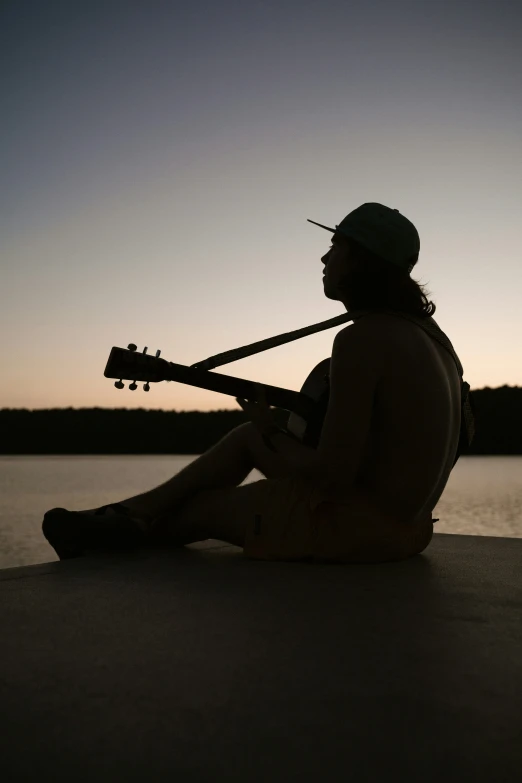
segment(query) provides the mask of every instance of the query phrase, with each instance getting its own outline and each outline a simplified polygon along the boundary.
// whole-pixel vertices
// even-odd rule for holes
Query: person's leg
[[[217,539],[241,547],[247,557],[257,559],[276,559],[299,560],[310,556],[313,545],[312,519],[309,508],[309,486],[298,479],[288,476],[280,478],[264,479],[241,486],[203,491],[190,498],[177,513],[167,514],[157,520],[161,526],[160,541],[165,544],[183,545],[209,539]]]
[[[167,515],[171,516],[185,506],[189,500],[210,491],[236,487],[242,483],[255,467],[267,478],[276,478],[288,475],[287,465],[281,457],[267,448],[253,424],[248,423],[237,427],[227,434],[216,444],[163,484],[146,492],[120,501],[128,509],[133,517],[144,520],[146,527],[154,520]],[[198,501],[198,506],[204,501],[201,497]]]
[[[248,517],[251,500],[257,504],[266,494],[267,490],[261,490],[261,499],[251,497],[249,493],[239,492],[252,486],[238,487],[253,469],[257,468],[269,479],[288,475],[287,465],[281,457],[267,448],[258,432],[250,422],[236,428],[167,482],[149,491],[103,507],[78,512],[57,508],[46,512],[42,526],[43,534],[61,558],[80,556],[85,549],[141,545],[144,536],[151,543],[188,543],[208,538],[217,538],[239,544],[244,540],[244,519]],[[268,492],[272,498],[270,485]]]
[[[255,482],[250,485],[200,491],[190,498],[177,510],[166,513],[156,519],[150,535],[152,541],[156,540],[160,543],[179,546],[209,539],[217,539],[243,548],[246,535],[246,527],[249,521],[252,502],[255,498],[252,492],[255,485],[262,482]]]

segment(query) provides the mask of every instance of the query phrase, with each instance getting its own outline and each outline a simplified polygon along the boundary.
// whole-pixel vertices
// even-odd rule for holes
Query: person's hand
[[[277,423],[266,401],[266,393],[265,389],[262,385],[255,383],[255,401],[249,401],[245,399],[237,397],[235,399],[251,420],[259,431],[262,432]]]

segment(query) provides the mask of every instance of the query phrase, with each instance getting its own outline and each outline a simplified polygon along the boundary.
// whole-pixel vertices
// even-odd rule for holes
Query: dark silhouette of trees
[[[133,409],[86,408],[82,409],[65,408],[61,409],[0,409],[0,454],[201,454],[213,445],[229,431],[248,420],[244,411],[219,410],[210,412]],[[470,449],[462,454],[488,454],[509,455],[522,454],[522,387],[505,386],[494,389],[488,387],[471,391],[476,412],[476,434]],[[288,412],[273,408],[274,417],[282,427],[286,423]]]
[[[476,411],[476,435],[467,454],[490,454],[507,455],[522,454],[522,387],[505,385],[494,389],[489,387],[470,391]]]
[[[31,410],[23,409],[0,409],[0,454],[162,454],[201,454],[231,430],[249,419],[242,410],[236,411],[221,410],[209,412],[190,411],[184,412],[138,409],[81,408]],[[277,414],[283,426],[288,414],[278,409]]]

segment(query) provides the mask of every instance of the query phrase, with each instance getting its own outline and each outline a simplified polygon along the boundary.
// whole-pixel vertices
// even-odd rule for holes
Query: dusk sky
[[[400,210],[419,230],[422,251],[411,277],[424,284],[437,307],[434,319],[452,340],[472,389],[522,384],[522,261],[521,254],[522,116],[522,4],[513,1],[469,2],[286,0],[226,0],[183,3],[151,0],[4,1],[1,7],[1,145],[0,244],[2,275],[0,318],[4,348],[0,407],[140,407],[185,410],[238,409],[235,398],[176,383],[153,385],[150,392],[119,390],[102,374],[111,348],[133,342],[185,366],[229,349],[341,315],[346,308],[323,295],[321,259],[332,235],[307,222],[307,218],[332,226],[361,204],[375,201]],[[329,355],[338,327],[216,369],[222,372],[298,391],[314,366]]]

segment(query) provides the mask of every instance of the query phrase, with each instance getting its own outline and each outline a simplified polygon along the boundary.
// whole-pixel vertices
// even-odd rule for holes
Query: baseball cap
[[[393,209],[378,203],[365,203],[351,212],[334,228],[329,227],[308,219],[312,223],[332,232],[338,232],[354,239],[360,244],[378,256],[398,266],[409,274],[417,261],[413,259],[420,252],[420,239],[416,227],[397,209]]]

